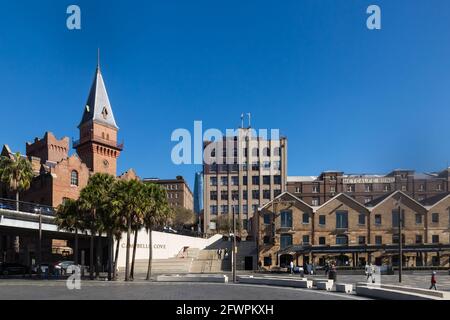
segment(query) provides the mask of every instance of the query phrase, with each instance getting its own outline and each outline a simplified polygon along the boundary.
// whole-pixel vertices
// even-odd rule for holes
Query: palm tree
[[[141,212],[142,190],[142,182],[135,180],[120,180],[115,185],[113,192],[112,203],[119,208],[123,216],[124,222],[126,222],[127,237],[126,252],[125,281],[130,281],[130,239],[133,228],[140,218]]]
[[[152,250],[153,246],[152,239],[152,230],[157,227],[165,224],[170,219],[173,214],[173,212],[168,204],[166,192],[161,186],[154,184],[148,184],[146,187],[147,198],[150,199],[149,207],[144,216],[144,225],[149,237],[149,245],[148,266],[146,280],[150,280],[152,273],[152,258],[153,254]]]
[[[91,237],[90,246],[90,278],[94,279],[94,241],[95,233],[99,235],[97,244],[96,275],[98,278],[100,270],[101,235],[108,228],[107,224],[109,222],[107,218],[110,206],[112,193],[116,180],[114,176],[103,173],[96,173],[90,177],[87,185],[81,190],[79,200],[80,204],[80,208],[84,211],[85,215],[84,219],[90,232]],[[112,250],[108,250],[109,253]]]
[[[15,192],[16,198],[16,210],[19,211],[19,192],[27,190],[30,188],[32,180],[34,176],[32,166],[29,160],[25,157],[22,157],[18,152],[11,157],[7,157],[3,156],[0,159],[0,178],[1,182],[5,183],[10,191]]]
[[[66,230],[70,232],[75,232],[74,254],[73,252],[75,266],[78,265],[78,239],[79,231],[83,231],[84,227],[81,218],[78,201],[71,199],[67,199],[65,202],[57,207],[55,218],[55,223],[58,227],[59,231],[60,229]]]

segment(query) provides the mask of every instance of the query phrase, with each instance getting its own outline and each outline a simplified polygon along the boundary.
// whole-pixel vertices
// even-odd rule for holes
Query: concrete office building
[[[212,142],[208,141],[204,142],[204,163],[203,167],[204,181],[203,195],[204,209],[204,233],[215,233],[218,227],[217,222],[220,217],[227,217],[231,220],[234,212],[242,228],[240,232],[243,239],[252,234],[253,217],[257,209],[278,195],[285,191],[287,170],[287,139],[283,137],[257,137],[251,128],[238,128],[234,136],[225,137],[220,141]]]

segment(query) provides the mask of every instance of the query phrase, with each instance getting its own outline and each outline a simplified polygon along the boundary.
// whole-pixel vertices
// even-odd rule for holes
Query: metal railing
[[[35,214],[41,214],[47,216],[54,216],[56,211],[53,207],[45,205],[33,203],[28,202],[18,201],[11,199],[0,198],[0,210],[4,209],[5,210],[17,211]]]

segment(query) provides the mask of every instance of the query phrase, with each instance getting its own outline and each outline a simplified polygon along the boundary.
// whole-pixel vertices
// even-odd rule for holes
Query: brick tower
[[[106,173],[116,176],[117,164],[117,160],[123,148],[123,144],[118,144],[117,137],[119,129],[115,121],[113,113],[100,69],[98,64],[81,122],[78,127],[80,134],[79,140],[74,142],[74,147],[78,155],[91,171]]]

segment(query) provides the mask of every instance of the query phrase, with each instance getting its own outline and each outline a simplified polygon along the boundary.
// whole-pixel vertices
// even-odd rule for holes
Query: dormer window
[[[108,112],[106,107],[104,107],[102,111],[102,115],[104,119],[106,119],[108,115]]]

